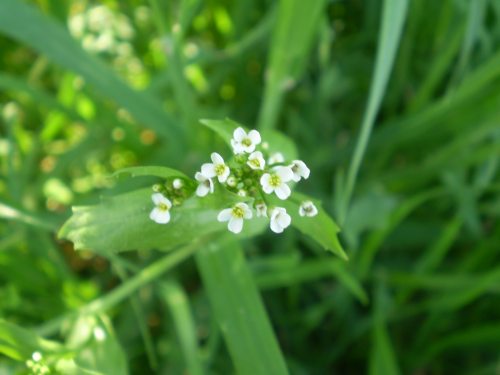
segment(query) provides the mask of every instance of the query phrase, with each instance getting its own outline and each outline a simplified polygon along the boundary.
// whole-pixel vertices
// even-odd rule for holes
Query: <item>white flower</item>
[[[265,161],[261,152],[260,151],[256,151],[252,153],[251,153],[248,158],[247,164],[251,169],[256,170],[263,170],[265,166]]]
[[[184,185],[182,180],[178,178],[177,178],[173,180],[173,185],[174,189],[178,190],[182,188]]]
[[[255,205],[256,212],[256,216],[259,217],[267,217],[267,206],[264,204],[266,203],[260,203]]]
[[[241,189],[236,193],[241,197],[246,197],[247,195],[247,191],[243,189]]]
[[[153,209],[150,214],[150,219],[160,224],[167,224],[170,220],[170,213],[169,211],[172,206],[171,201],[165,197],[160,193],[154,193],[152,196],[152,200],[155,205]]]
[[[271,154],[268,160],[268,164],[270,165],[279,163],[283,163],[285,160],[283,154],[279,152],[274,152],[276,153]]]
[[[201,173],[196,171],[195,178],[199,183],[199,184],[196,191],[196,195],[200,197],[204,197],[205,196],[209,193],[213,193],[214,191],[214,185],[212,179],[207,177]]]
[[[299,160],[294,160],[290,166],[292,170],[293,174],[293,178],[292,176],[293,181],[297,182],[301,180],[301,178],[307,179],[308,178],[310,174],[310,170],[303,161]]]
[[[239,127],[233,131],[233,137],[231,140],[231,144],[233,148],[234,153],[237,154],[248,153],[252,153],[255,149],[256,145],[261,144],[261,138],[260,133],[256,130],[252,130],[247,134],[243,128]]]
[[[285,183],[292,179],[293,173],[290,167],[277,167],[270,173],[266,173],[261,177],[260,182],[265,193],[268,194],[275,192],[278,198],[282,200],[286,199],[290,196],[291,192],[290,187]]]
[[[226,181],[230,173],[229,166],[225,165],[224,160],[220,154],[213,152],[211,156],[212,163],[207,163],[203,164],[201,168],[201,172],[204,176],[208,178],[217,177],[220,183],[222,183]]]
[[[218,215],[217,219],[219,222],[223,222],[228,221],[228,230],[234,233],[240,233],[243,227],[243,219],[252,219],[252,212],[248,205],[240,202],[235,204],[232,208],[228,208],[221,211]]]
[[[291,221],[291,217],[287,213],[285,208],[275,207],[271,212],[270,223],[270,227],[273,232],[277,233],[281,233],[290,225]]]
[[[299,209],[299,215],[303,217],[305,216],[312,217],[316,216],[318,213],[318,211],[316,207],[312,201],[303,201],[300,206]]]

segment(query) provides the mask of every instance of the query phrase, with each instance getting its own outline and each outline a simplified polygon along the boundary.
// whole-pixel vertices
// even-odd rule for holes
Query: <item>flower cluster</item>
[[[291,188],[289,184],[298,182],[309,177],[311,171],[302,160],[293,160],[288,163],[280,152],[268,153],[268,143],[262,141],[260,133],[256,130],[251,130],[247,133],[243,128],[239,127],[234,132],[231,141],[234,157],[226,163],[222,156],[215,152],[210,155],[211,162],[204,163],[195,175],[197,183],[196,196],[203,197],[214,192],[216,183],[242,197],[242,201],[220,211],[217,217],[218,222],[227,222],[228,230],[234,233],[240,233],[243,227],[244,220],[248,220],[255,216],[268,218],[270,222],[270,229],[276,233],[282,233],[291,223],[292,218],[285,208],[269,204],[269,195],[275,195],[280,200],[287,200],[291,195]],[[151,212],[150,218],[157,223],[168,223],[170,216],[169,210],[172,206],[171,202],[164,194],[157,192],[152,197],[155,207]],[[299,215],[303,217],[313,217],[319,213],[316,207],[312,201],[303,201],[299,208]]]

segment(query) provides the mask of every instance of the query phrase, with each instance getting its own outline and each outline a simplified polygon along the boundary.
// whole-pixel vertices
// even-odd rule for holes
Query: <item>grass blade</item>
[[[288,374],[287,368],[258,291],[248,268],[241,247],[235,242],[218,245],[213,243],[198,251],[196,255],[196,260],[213,309],[214,315],[223,334],[237,373],[243,375],[272,375]]]
[[[314,0],[306,2],[298,0],[291,0],[287,1],[280,1],[278,12],[278,19],[275,27],[268,65],[269,76],[266,83],[262,105],[259,116],[258,126],[261,130],[275,128],[284,94],[294,83],[303,69],[312,43],[318,27],[326,1],[322,0]]]
[[[379,37],[379,45],[377,53],[374,75],[373,75],[367,107],[364,116],[359,137],[354,152],[347,176],[345,189],[341,193],[343,196],[339,210],[339,219],[341,224],[344,223],[349,205],[363,157],[365,153],[375,120],[384,96],[385,90],[389,80],[390,74],[395,58],[400,38],[402,34],[408,6],[408,0],[385,0],[382,19],[382,27]]]

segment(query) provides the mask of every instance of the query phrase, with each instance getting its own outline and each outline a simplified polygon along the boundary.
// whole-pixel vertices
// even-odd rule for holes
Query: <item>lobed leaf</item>
[[[154,206],[151,200],[151,189],[145,188],[116,196],[104,198],[99,205],[73,207],[73,214],[59,231],[59,237],[67,239],[74,242],[75,249],[90,249],[97,252],[105,253],[145,249],[155,249],[168,250],[203,236],[226,230],[226,224],[217,221],[218,212],[224,208],[229,207],[241,198],[220,188],[216,189],[215,193],[202,198],[194,196],[188,199],[180,206],[172,207],[171,212],[171,221],[164,225],[155,223],[148,216]],[[247,236],[260,232],[263,227],[263,221],[254,219],[246,222],[243,230],[240,235]]]
[[[320,202],[305,195],[300,193],[294,192],[288,200],[282,201],[274,197],[271,198],[272,203],[277,206],[284,207],[292,218],[292,225],[304,234],[309,236],[327,250],[329,250],[343,259],[348,261],[348,257],[345,252],[340,243],[337,234],[341,231],[335,222],[326,212],[321,206]],[[318,214],[313,217],[301,217],[299,214],[299,208],[301,203],[308,200],[312,201],[316,206],[318,210]]]

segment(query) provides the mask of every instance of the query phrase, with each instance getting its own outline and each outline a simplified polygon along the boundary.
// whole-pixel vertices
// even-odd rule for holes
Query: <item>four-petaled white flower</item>
[[[248,153],[252,153],[255,149],[256,145],[261,144],[261,138],[260,133],[256,130],[250,130],[247,134],[244,129],[240,127],[236,128],[233,133],[233,137],[231,140],[231,144],[233,148],[234,153],[237,154]]]
[[[291,216],[287,213],[285,208],[280,207],[276,207],[272,209],[270,219],[270,227],[273,232],[277,233],[281,233],[289,226],[291,222]]]
[[[282,153],[278,152],[274,152],[276,153],[271,154],[268,160],[268,164],[271,165],[279,163],[283,163],[285,160],[285,159]]]
[[[243,227],[243,223],[244,219],[252,219],[252,212],[248,205],[245,203],[240,202],[235,204],[232,208],[228,208],[221,211],[218,215],[217,220],[220,222],[224,222],[228,221],[228,230],[234,233],[240,233]]]
[[[205,177],[210,178],[217,177],[220,183],[222,183],[226,181],[230,173],[229,167],[224,163],[224,160],[220,154],[213,152],[211,156],[212,163],[207,163],[203,164],[201,168],[201,172]]]
[[[251,153],[248,158],[247,164],[251,169],[256,170],[263,170],[265,166],[265,160],[264,160],[262,152],[258,151],[254,151],[256,152]]]
[[[255,205],[256,212],[256,216],[259,217],[267,217],[267,206],[264,204],[266,203],[259,203]]]
[[[199,184],[196,190],[196,195],[200,197],[204,197],[205,196],[209,193],[213,193],[214,191],[214,185],[212,179],[207,177],[203,174],[199,172],[196,172],[195,177],[195,178],[199,183]]]
[[[160,193],[154,193],[152,196],[152,200],[155,205],[153,209],[150,214],[150,219],[160,224],[167,224],[170,220],[170,213],[169,211],[172,206],[171,201]]]
[[[290,187],[285,183],[292,179],[293,173],[290,167],[280,167],[275,167],[271,173],[267,173],[263,174],[260,180],[263,190],[266,194],[270,194],[273,192],[275,192],[278,198],[282,200],[286,199],[290,196],[291,192]]]
[[[292,176],[293,181],[297,182],[301,180],[301,178],[307,179],[308,178],[310,174],[310,170],[303,161],[299,160],[293,160],[291,166],[290,164],[290,169],[291,167],[293,174],[293,178]]]
[[[313,217],[317,215],[318,213],[317,207],[316,207],[312,201],[303,201],[300,206],[299,209],[299,215],[303,217],[305,216],[309,217]]]

